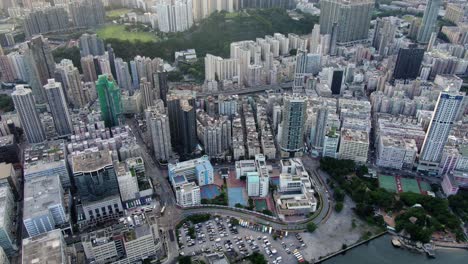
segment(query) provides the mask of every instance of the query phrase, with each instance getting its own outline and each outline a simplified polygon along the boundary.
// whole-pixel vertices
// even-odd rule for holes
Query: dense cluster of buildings
[[[467,30],[467,10],[462,1],[449,1],[445,8],[445,19],[455,24],[439,29],[447,37],[442,40],[437,27],[437,17],[442,5],[442,0],[401,2],[396,0],[380,9],[409,11],[424,14],[421,18],[382,17],[372,20],[373,0],[320,0],[320,22],[306,35],[274,33],[263,37],[230,43],[228,58],[204,53],[205,81],[201,86],[168,81],[170,73],[175,67],[162,59],[141,56],[125,61],[94,34],[83,34],[79,39],[81,70],[68,58],[56,63],[48,39],[39,34],[66,31],[73,27],[88,28],[104,23],[104,8],[111,1],[24,1],[20,7],[13,1],[2,1],[2,7],[15,17],[23,17],[27,40],[5,54],[0,46],[0,82],[16,84],[11,94],[15,111],[0,115],[0,263],[20,252],[24,263],[68,263],[73,251],[64,240],[78,232],[87,263],[132,263],[156,256],[161,247],[159,227],[140,207],[156,208],[154,186],[146,170],[149,164],[166,168],[178,206],[186,207],[202,205],[202,189],[214,184],[219,162],[234,162],[236,180],[245,181],[247,198],[258,199],[272,198],[275,211],[281,219],[308,215],[318,209],[315,186],[300,157],[306,155],[350,160],[388,170],[403,170],[441,178],[443,191],[449,196],[468,186],[467,100],[462,81],[468,75]],[[183,32],[215,11],[231,11],[249,8],[295,7],[295,0],[248,1],[244,0],[206,0],[142,1],[124,0],[116,4],[145,10],[145,19],[164,32]],[[191,49],[175,53],[177,61],[189,64],[197,60],[196,51]],[[23,242],[17,235],[18,225],[24,225]],[[141,153],[146,150],[155,160],[144,160]],[[22,219],[17,221],[17,210],[22,210]],[[136,124],[138,131],[131,129],[128,122]],[[268,165],[278,159],[280,167]],[[138,15],[126,15],[139,22]],[[141,149],[141,139],[149,149]],[[312,8],[306,3],[302,3],[303,8]]]

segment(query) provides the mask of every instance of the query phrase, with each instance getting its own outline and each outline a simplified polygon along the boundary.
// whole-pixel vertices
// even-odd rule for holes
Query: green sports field
[[[129,32],[125,30],[125,25],[120,25],[112,24],[110,25],[106,25],[98,29],[97,32],[98,36],[104,39],[115,39],[134,42],[138,40],[142,42],[154,42],[159,39],[152,33],[148,32]]]
[[[379,175],[378,179],[379,181],[379,186],[382,188],[392,192],[396,192],[397,189],[396,188],[395,178],[393,176],[383,175]]]

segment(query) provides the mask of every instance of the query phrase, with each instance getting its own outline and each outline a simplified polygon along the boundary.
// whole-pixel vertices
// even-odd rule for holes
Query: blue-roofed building
[[[259,186],[260,180],[259,173],[257,172],[248,172],[247,175],[247,192],[249,197],[252,196],[259,196]]]
[[[200,187],[201,186],[214,183],[214,172],[213,167],[210,162],[208,156],[203,156],[203,157],[173,164],[168,165],[169,178],[174,184],[174,177],[179,176],[183,176],[190,182],[196,181]]]

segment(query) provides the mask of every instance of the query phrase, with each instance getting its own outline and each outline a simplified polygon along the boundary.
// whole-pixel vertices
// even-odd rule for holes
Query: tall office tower
[[[83,78],[85,82],[95,82],[97,79],[97,75],[95,63],[94,58],[93,56],[89,55],[90,56],[82,57],[80,61],[81,63],[83,74]]]
[[[80,203],[77,208],[78,220],[78,225],[81,222],[99,222],[108,221],[122,215],[123,211],[120,196],[117,177],[110,150],[100,150],[97,148],[92,148],[84,151],[73,154],[71,160],[73,176]]]
[[[441,160],[443,152],[445,146],[452,127],[458,115],[459,111],[464,111],[464,97],[462,94],[445,92],[441,92],[438,99],[435,109],[433,112],[430,124],[420,152],[418,170],[438,173],[438,165]]]
[[[115,59],[115,64],[116,76],[119,87],[123,89],[133,91],[132,82],[128,65],[128,63],[123,61],[120,57]]]
[[[68,21],[69,19],[67,11],[61,7],[49,7],[44,9],[33,10],[25,16],[23,25],[26,37],[29,38],[34,35],[61,31],[69,29],[69,25]]]
[[[376,22],[375,31],[372,43],[373,47],[378,51],[380,55],[384,56],[388,55],[388,51],[389,45],[394,41],[396,29],[396,24],[392,18],[393,17],[385,17],[383,18],[377,18]]]
[[[344,70],[339,68],[332,68],[329,70],[328,83],[333,95],[340,95],[341,93],[342,86],[344,82]]]
[[[16,109],[19,115],[22,127],[29,143],[37,143],[42,142],[46,140],[46,136],[42,126],[41,121],[37,112],[35,108],[35,103],[32,92],[31,90],[26,88],[22,85],[17,85],[14,92],[11,95]]]
[[[110,67],[111,75],[112,73],[113,78],[117,78],[116,68],[115,61],[115,54],[113,48],[112,49],[111,44],[107,44],[107,51],[108,59]]]
[[[192,94],[180,95],[170,94],[167,99],[167,104],[169,120],[171,120],[170,125],[172,144],[181,154],[189,154],[193,152],[197,144],[196,123],[195,98]]]
[[[2,212],[0,215],[0,246],[8,256],[13,255],[17,250],[16,241],[15,226],[13,222],[16,221],[15,216],[15,204],[14,195],[9,185],[0,186],[0,212]]]
[[[308,59],[307,52],[304,50],[297,50],[296,59],[296,63],[294,80],[293,87],[293,93],[298,93],[303,92],[303,90],[306,80],[307,76],[311,75],[307,72]]]
[[[16,78],[16,73],[12,64],[8,56],[4,55],[0,55],[0,81],[5,82],[14,82],[17,77]]]
[[[193,23],[193,15],[192,0],[177,0],[173,3],[167,2],[159,3],[156,5],[156,9],[158,16],[158,24],[160,31],[165,32],[179,32],[187,30],[192,27]]]
[[[80,37],[79,42],[81,57],[84,57],[89,55],[98,56],[103,55],[105,51],[103,39],[98,38],[97,34],[91,34],[85,33]]]
[[[417,37],[417,41],[420,43],[428,43],[432,32],[435,32],[437,29],[437,18],[439,10],[442,4],[442,0],[428,0],[422,21],[421,25],[419,29]]]
[[[72,131],[72,124],[63,89],[61,84],[57,82],[53,79],[49,79],[47,84],[44,86],[50,111],[54,120],[55,128],[59,136],[66,136],[71,135]]]
[[[155,94],[151,85],[151,83],[146,81],[146,78],[142,78],[140,82],[140,90],[142,94],[143,105],[144,109],[148,109],[149,107],[154,105],[154,100],[158,98],[155,98]],[[159,96],[159,95],[160,94],[156,95]]]
[[[169,119],[168,115],[164,112],[164,108],[162,109],[155,106],[147,108],[145,112],[147,125],[153,144],[154,154],[157,160],[164,161],[168,161],[172,153],[171,137],[170,132]]]
[[[117,177],[112,160],[112,157],[109,150],[88,149],[84,152],[73,154],[71,162],[72,166],[73,176],[79,196],[82,202],[86,202],[97,201],[107,197],[119,194]]]
[[[283,157],[299,155],[302,150],[304,146],[303,142],[303,138],[304,124],[307,118],[307,103],[306,98],[297,96],[292,96],[288,95],[283,98],[284,101],[281,127],[280,142],[281,151]]]
[[[76,27],[94,27],[100,24],[105,23],[105,12],[103,4],[101,0],[85,0],[83,1],[76,1],[69,4],[69,8],[71,19],[73,23]]]
[[[56,70],[55,79],[62,83],[62,87],[66,97],[69,104],[76,108],[80,108],[85,106],[88,102],[88,100],[83,89],[83,85],[81,81],[81,77],[78,69],[74,66],[72,61],[64,59],[60,63],[56,65]]]
[[[416,45],[413,45],[408,48],[402,48],[399,50],[394,70],[393,75],[393,79],[415,79],[419,76],[419,72],[424,55],[425,49],[417,48]]]
[[[96,83],[96,88],[100,105],[102,119],[105,123],[106,127],[111,127],[119,125],[119,117],[122,111],[121,106],[121,93],[120,89],[110,75],[100,75]]]
[[[40,81],[41,81],[41,85],[45,85],[48,81],[48,79],[53,78],[55,69],[55,62],[49,45],[48,40],[41,35],[35,36],[29,41],[27,43],[29,50],[38,72]]]
[[[320,32],[322,35],[327,34],[332,34],[333,26],[336,22],[336,42],[339,44],[351,44],[355,42],[360,42],[368,39],[368,35],[373,7],[374,7],[374,0],[320,0],[320,7],[321,11],[320,18]]]

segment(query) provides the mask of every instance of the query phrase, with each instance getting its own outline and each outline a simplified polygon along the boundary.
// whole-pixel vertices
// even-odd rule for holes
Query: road
[[[262,92],[268,90],[272,90],[291,89],[292,87],[292,82],[288,82],[286,83],[275,85],[266,85],[251,87],[246,88],[242,89],[229,90],[221,91],[207,92],[203,92],[197,93],[197,97],[203,98],[209,96],[216,96],[221,95],[221,94],[226,96],[231,95],[237,95],[255,93]]]

